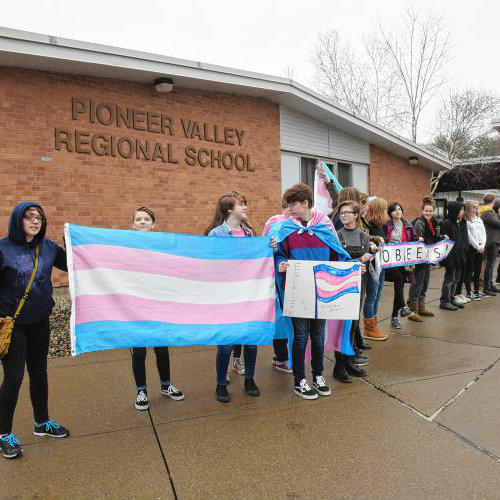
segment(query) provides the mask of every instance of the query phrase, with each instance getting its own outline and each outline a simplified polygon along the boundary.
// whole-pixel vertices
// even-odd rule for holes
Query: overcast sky
[[[0,25],[11,28],[122,47],[283,76],[287,67],[294,67],[294,79],[314,89],[314,71],[310,60],[319,32],[333,27],[357,50],[361,51],[361,37],[376,30],[378,22],[388,26],[396,26],[407,6],[414,5],[445,16],[453,44],[453,58],[446,69],[453,88],[479,87],[500,93],[500,0],[336,0],[238,0],[184,0],[180,1],[160,0],[86,0],[82,2],[73,2],[66,0],[27,0],[3,2],[0,18]],[[424,117],[420,138],[427,138],[432,129],[434,111],[438,103],[436,98]]]

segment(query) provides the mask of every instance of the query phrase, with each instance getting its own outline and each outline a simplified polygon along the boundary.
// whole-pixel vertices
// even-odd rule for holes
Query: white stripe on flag
[[[141,298],[181,303],[204,304],[234,304],[242,302],[264,300],[274,297],[274,277],[231,282],[202,282],[161,275],[100,268],[74,271],[75,292],[77,296],[94,295],[124,294]]]

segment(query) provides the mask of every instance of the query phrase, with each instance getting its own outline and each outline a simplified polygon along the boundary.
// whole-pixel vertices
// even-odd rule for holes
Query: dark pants
[[[460,267],[454,267],[451,265],[445,265],[445,274],[443,283],[442,288],[442,292],[440,301],[442,304],[452,302],[458,282],[459,282],[461,269]]]
[[[420,264],[415,266],[414,277],[415,275],[415,283],[411,283],[409,294],[409,301],[412,302],[418,301],[425,300],[426,294],[428,288],[430,277],[430,272],[431,266],[428,264]]]
[[[484,289],[491,289],[493,286],[493,273],[499,247],[498,243],[492,243],[486,247],[485,252],[485,262],[484,285]]]
[[[467,277],[467,263],[465,263],[460,269],[459,281],[458,282],[455,291],[454,295],[461,295],[463,286],[466,281]]]
[[[392,269],[391,275],[393,280],[394,288],[393,308],[392,313],[392,317],[397,317],[400,309],[405,306],[404,291],[404,287],[406,276],[405,272],[400,268],[397,267]]]
[[[136,385],[139,390],[146,388],[146,370],[145,366],[146,354],[146,348],[141,347],[139,348],[133,348],[132,361],[133,372]],[[163,384],[168,384],[170,381],[170,364],[168,347],[155,347],[154,350],[156,357],[156,363],[161,382]]]
[[[236,358],[241,358],[242,350],[243,345],[233,345],[233,357]]]
[[[320,376],[323,372],[323,364],[326,320],[297,318],[292,318],[294,333],[294,338],[292,350],[293,372],[296,386],[305,378],[305,356],[307,343],[309,336],[311,339],[311,350],[312,358],[311,363],[313,376]]]
[[[218,346],[216,360],[216,367],[217,385],[227,385],[227,372],[229,365],[231,354],[234,348],[234,345],[221,345],[223,346]],[[245,370],[245,379],[253,379],[254,377],[257,354],[257,346],[253,345],[245,345],[243,351]]]
[[[474,293],[479,293],[480,278],[482,259],[482,254],[478,252],[475,248],[469,245],[467,257],[467,269],[465,283],[465,287],[468,295],[471,294],[471,283],[473,283],[474,289]]]
[[[47,357],[48,353],[50,336],[50,326],[48,320],[30,325],[16,325],[13,330],[11,342],[8,354],[2,360],[4,379],[0,389],[0,434],[9,434],[12,430],[12,423],[26,364],[30,383],[30,395],[34,413],[35,422],[42,423],[49,420],[48,405]]]
[[[282,363],[288,361],[288,339],[273,339],[273,346],[276,359],[277,362]]]

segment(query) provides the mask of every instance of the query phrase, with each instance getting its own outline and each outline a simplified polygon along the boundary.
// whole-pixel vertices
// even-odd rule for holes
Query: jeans
[[[499,246],[497,243],[492,243],[486,247],[485,252],[485,260],[484,285],[484,289],[491,289],[493,286],[493,273]]]
[[[136,385],[139,390],[146,388],[146,370],[145,366],[146,354],[147,352],[145,347],[141,347],[139,348],[133,348],[132,359],[132,365],[134,377]],[[170,382],[170,364],[168,347],[155,347],[154,350],[156,357],[156,363],[161,382],[164,386]]]
[[[50,326],[48,320],[30,325],[15,325],[12,334],[11,342],[8,353],[2,360],[4,379],[0,389],[0,434],[11,434],[13,418],[26,365],[29,376],[30,388],[30,395],[36,423],[43,423],[49,420],[48,407],[47,357],[49,348]]]
[[[456,287],[460,279],[461,267],[454,267],[450,265],[446,266],[445,264],[445,274],[443,283],[442,288],[442,292],[440,300],[441,304],[445,303],[449,303],[453,301],[453,296],[455,295]]]
[[[313,377],[322,375],[323,371],[323,363],[326,320],[316,319],[292,318],[294,333],[294,338],[292,350],[293,372],[296,386],[305,378],[305,357],[307,342],[310,335],[311,341],[311,351],[312,357],[311,364]]]
[[[377,315],[378,306],[382,293],[384,282],[385,274],[385,270],[382,270],[379,276],[379,281],[375,282],[369,272],[367,271],[366,296],[363,308],[363,314],[365,319],[371,319]]]
[[[233,345],[233,357],[236,358],[241,358],[242,350],[243,345]]]
[[[273,339],[273,345],[276,361],[280,363],[288,362],[288,339]]]
[[[227,375],[231,354],[235,346],[230,344],[228,345],[224,345],[218,346],[216,360],[216,379],[218,385],[227,385]],[[257,352],[257,346],[253,345],[245,345],[243,350],[245,370],[245,379],[253,379],[255,371]]]
[[[478,252],[475,248],[469,245],[467,257],[467,269],[465,283],[466,290],[468,295],[471,294],[471,281],[474,286],[474,293],[479,293],[480,278],[482,259],[482,254]]]
[[[431,266],[428,264],[420,264],[415,266],[415,283],[411,284],[409,292],[409,302],[413,302],[417,301],[424,300],[426,296],[426,292],[428,288],[430,277],[430,270]]]

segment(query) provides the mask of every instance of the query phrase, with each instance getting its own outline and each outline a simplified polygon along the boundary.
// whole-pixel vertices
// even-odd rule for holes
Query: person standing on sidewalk
[[[467,256],[467,266],[465,284],[467,296],[470,300],[477,301],[482,298],[479,292],[480,276],[482,260],[484,253],[486,241],[486,231],[482,219],[477,216],[479,207],[477,202],[471,201],[465,202],[465,219],[467,223],[468,236],[469,244]],[[471,283],[473,283],[474,289],[471,288]]]
[[[409,308],[418,312],[419,317],[433,317],[435,314],[425,308],[425,300],[430,278],[430,264],[420,264],[415,266],[414,277],[414,282],[410,285],[408,304]],[[433,244],[441,240],[440,233],[439,222],[434,218],[435,200],[430,196],[423,199],[421,216],[414,221],[414,228],[416,236],[427,245]]]
[[[447,209],[447,215],[442,224],[442,231],[450,240],[454,241],[454,245],[444,262],[445,269],[445,273],[440,301],[440,308],[445,310],[452,311],[465,308],[464,304],[456,301],[454,297],[457,285],[460,279],[461,269],[466,261],[466,256],[468,245],[468,237],[467,226],[461,224],[464,213],[464,204],[460,202],[448,202]]]
[[[61,438],[69,436],[69,430],[49,418],[48,403],[47,357],[49,349],[50,331],[49,316],[53,307],[51,275],[53,266],[67,272],[66,254],[65,250],[52,241],[45,238],[47,226],[47,219],[41,206],[35,202],[22,202],[14,208],[9,221],[8,237],[0,239],[0,317],[14,317],[22,298],[31,282],[28,292],[28,297],[15,321],[8,352],[2,359],[4,378],[0,390],[0,451],[5,458],[14,458],[20,456],[22,452],[18,439],[12,432],[13,418],[26,365],[30,381],[30,394],[34,415],[34,426],[33,433],[37,436],[46,436]]]
[[[140,411],[148,410],[149,406],[146,381],[146,367],[145,365],[147,352],[146,347],[134,347],[132,350],[132,363],[133,373],[137,389],[137,394],[135,404],[135,408]],[[161,384],[160,394],[177,401],[185,399],[185,397],[182,391],[173,385],[170,381],[170,363],[168,347],[164,346],[154,347],[156,362]],[[133,229],[144,232],[148,232],[153,230],[155,222],[155,215],[153,211],[146,207],[142,207],[135,210],[133,221]]]
[[[484,292],[486,295],[493,296],[500,292],[500,288],[497,288],[493,283],[493,276],[494,268],[500,245],[500,218],[493,209],[495,202],[495,196],[488,194],[483,197],[484,204],[481,208],[480,215],[485,227],[486,231],[485,261],[484,284]]]

